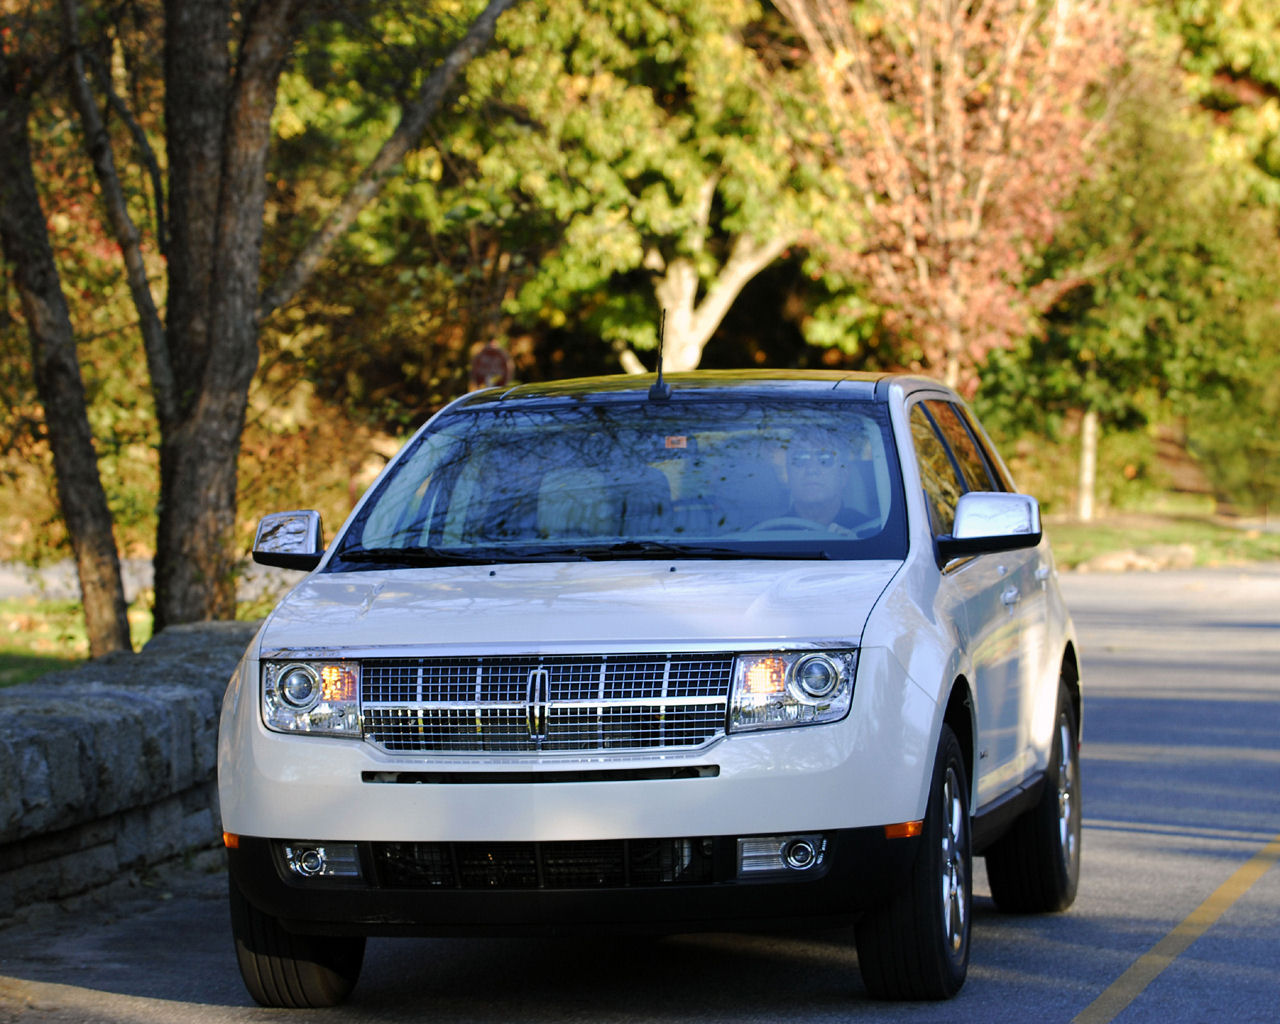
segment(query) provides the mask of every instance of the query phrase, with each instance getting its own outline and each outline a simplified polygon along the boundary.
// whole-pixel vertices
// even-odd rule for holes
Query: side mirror
[[[270,514],[261,519],[255,538],[252,555],[254,561],[259,564],[282,568],[309,571],[318,566],[324,551],[322,524],[319,513],[312,510],[298,510]]]
[[[959,499],[952,535],[937,538],[939,554],[943,563],[956,558],[1035,547],[1041,541],[1042,529],[1039,505],[1035,498],[1027,495],[1003,492],[968,492]]]

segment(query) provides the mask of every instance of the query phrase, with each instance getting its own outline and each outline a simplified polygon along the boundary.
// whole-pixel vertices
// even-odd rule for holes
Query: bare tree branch
[[[151,181],[155,214],[158,250],[164,256],[168,256],[168,228],[165,207],[165,197],[162,171],[150,140],[128,106],[114,89],[110,76],[97,57],[91,52],[85,53],[81,50],[99,88],[110,106],[128,130]]]
[[[514,4],[517,0],[490,0],[483,12],[477,17],[461,40],[423,83],[414,102],[405,108],[400,123],[344,198],[262,298],[259,315],[264,318],[293,298],[331,250],[336,241],[354,222],[357,216],[379,192],[387,175],[421,140],[430,121],[440,108],[449,89],[468,62],[493,40],[498,17]]]
[[[79,37],[77,0],[61,0],[65,44],[70,55],[68,78],[71,95],[82,123],[87,148],[101,187],[109,223],[123,254],[128,285],[136,307],[159,421],[163,423],[173,422],[177,412],[175,382],[162,320],[155,303],[141,248],[141,236],[128,212],[126,199],[117,169],[109,137],[93,98],[85,72],[85,63]]]
[[[1105,0],[778,0],[775,6],[790,21],[809,50],[839,141],[833,152],[867,206],[871,226],[857,244],[827,243],[829,265],[865,280],[891,327],[919,345],[921,369],[943,370],[952,380],[971,370],[986,351],[1026,331],[1033,308],[1024,291],[1026,252],[1050,238],[1064,197],[1087,174],[1087,146],[1093,137],[1085,112],[1088,98],[1105,85],[1120,62],[1119,25]]]

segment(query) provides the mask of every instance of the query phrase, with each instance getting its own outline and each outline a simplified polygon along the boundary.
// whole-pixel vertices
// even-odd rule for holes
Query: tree
[[[455,46],[404,102],[399,123],[330,214],[268,290],[262,289],[260,264],[272,124],[278,81],[304,22],[305,0],[271,0],[241,7],[228,0],[166,0],[163,11],[164,151],[168,177],[168,213],[156,218],[158,249],[165,254],[165,304],[161,307],[126,183],[117,169],[112,129],[124,124],[147,164],[158,171],[162,159],[117,91],[109,66],[89,55],[124,52],[147,32],[126,39],[125,19],[159,16],[148,8],[109,8],[83,33],[77,0],[60,0],[62,50],[67,56],[67,78],[137,311],[160,433],[160,511],[156,545],[156,626],[234,614],[233,535],[236,508],[237,460],[248,389],[257,365],[261,321],[296,295],[358,213],[374,199],[386,178],[420,139],[462,68],[491,40],[497,19],[515,0],[490,0]],[[5,259],[17,268],[39,257],[31,233],[5,237]],[[83,409],[83,401],[67,411],[54,394],[41,392],[47,420]],[[5,191],[6,205],[27,213],[32,196]],[[98,580],[81,576],[87,609]],[[102,117],[102,106],[121,113],[111,126]],[[32,331],[32,346],[44,346],[46,335]],[[55,448],[64,445],[59,432],[49,431]]]
[[[1239,170],[1248,178],[1258,200],[1271,207],[1280,206],[1280,9],[1270,0],[1233,0],[1229,3],[1214,4],[1191,0],[1146,0],[1160,26],[1178,45],[1175,61],[1188,73],[1185,84],[1203,112],[1209,113],[1224,136],[1222,144],[1242,150],[1246,157]]]
[[[956,384],[970,377],[986,353],[1026,334],[1035,310],[1024,284],[1026,262],[1052,237],[1061,203],[1085,175],[1097,131],[1089,110],[1112,68],[1120,63],[1119,33],[1108,0],[989,0],[973,4],[941,0],[777,0],[776,6],[793,24],[816,69],[829,124],[828,155],[868,211],[866,234],[822,249],[822,265],[867,283],[868,298],[884,309],[887,326],[915,342],[915,357],[905,359]]]
[[[1040,277],[1053,282],[1058,297],[1048,311],[1042,333],[1029,337],[1016,351],[996,353],[984,372],[980,398],[994,424],[1029,427],[1053,433],[1063,418],[1074,413],[1082,422],[1081,466],[1093,465],[1099,431],[1130,429],[1167,416],[1186,417],[1210,407],[1233,407],[1236,420],[1250,418],[1249,403],[1266,390],[1258,388],[1260,361],[1276,328],[1280,275],[1274,259],[1277,219],[1261,205],[1235,161],[1221,162],[1208,124],[1190,117],[1174,86],[1157,67],[1135,74],[1100,152],[1106,170],[1081,188],[1066,206],[1066,222],[1044,254]],[[1082,520],[1093,517],[1093,480],[1082,472],[1077,511]],[[1250,431],[1231,427],[1232,436],[1249,436]]]
[[[283,372],[307,379],[325,402],[341,406],[352,421],[400,432],[467,388],[469,351],[494,339],[507,343],[526,360],[532,361],[532,339],[511,330],[511,316],[503,309],[553,236],[544,217],[528,216],[495,188],[471,187],[476,169],[451,150],[454,133],[472,133],[477,112],[463,91],[458,103],[440,113],[423,145],[405,158],[401,171],[384,185],[378,205],[364,211],[291,309],[263,325],[263,357]],[[324,179],[341,178],[344,165],[358,166],[371,137],[393,117],[397,83],[423,62],[412,40],[430,38],[432,27],[421,11],[400,8],[364,31],[398,44],[371,47],[354,32],[325,26],[302,37],[295,66],[282,79],[282,129],[273,169],[284,219],[296,229],[329,208]],[[266,266],[287,261],[298,243],[281,230],[267,241]]]
[[[1270,226],[1280,212],[1280,12],[1270,0],[1240,0],[1227,4],[1206,4],[1188,0],[1150,4],[1160,23],[1179,44],[1178,63],[1188,74],[1188,84],[1202,112],[1209,114],[1215,127],[1212,144],[1215,156],[1248,191],[1251,206],[1259,207],[1251,225]],[[1242,315],[1242,331],[1253,340],[1241,347],[1242,365],[1225,383],[1198,394],[1187,432],[1190,445],[1221,494],[1239,503],[1273,507],[1280,492],[1280,448],[1275,439],[1275,424],[1280,413],[1280,389],[1276,384],[1280,363],[1274,343],[1276,308],[1265,302]],[[1263,239],[1255,256],[1261,288],[1269,287],[1276,258],[1274,235]]]
[[[628,369],[642,369],[632,349],[654,347],[661,310],[665,312],[664,367],[691,369],[743,286],[794,242],[812,213],[804,209],[808,194],[788,112],[762,44],[753,44],[762,12],[747,0],[592,0],[587,3],[528,7],[503,22],[500,47],[470,67],[468,103],[480,111],[450,143],[452,155],[478,170],[472,202],[487,203],[494,196],[509,216],[548,219],[554,241],[508,308],[517,316],[536,317],[555,329],[573,318],[615,346]]]
[[[94,656],[131,646],[125,599],[111,516],[99,474],[69,310],[61,286],[33,171],[29,132],[31,87],[44,71],[18,53],[7,24],[0,42],[0,246],[12,268],[29,332],[35,377],[45,408],[60,410],[58,415],[46,417],[54,458],[58,496],[68,528],[82,590],[90,652]],[[35,34],[41,26],[30,24],[24,27]]]

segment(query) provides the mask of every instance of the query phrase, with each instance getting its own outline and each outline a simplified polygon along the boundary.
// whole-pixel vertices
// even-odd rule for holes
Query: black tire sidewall
[[[1052,864],[1055,874],[1058,909],[1064,909],[1073,902],[1077,891],[1082,850],[1081,804],[1081,774],[1078,748],[1074,748],[1078,735],[1073,704],[1064,687],[1060,692],[1057,711],[1054,722],[1054,735],[1044,795],[1038,809],[1040,819],[1039,826],[1043,833],[1053,838]],[[1064,719],[1074,747],[1069,751],[1068,771],[1072,773],[1072,805],[1070,825],[1074,833],[1074,858],[1069,858],[1060,841],[1060,814],[1058,800],[1060,777],[1059,770]]]
[[[967,973],[972,925],[972,848],[968,775],[959,741],[944,723],[935,754],[923,826],[913,858],[910,879],[885,905],[864,913],[855,926],[859,966],[869,993],[876,999],[935,1000],[951,998],[962,988]],[[953,951],[943,912],[943,843],[944,824],[943,791],[948,769],[954,772],[961,805],[964,919],[959,947]]]
[[[943,987],[953,993],[959,989],[967,974],[973,910],[972,887],[973,868],[969,784],[961,747],[950,727],[944,725],[939,741],[923,837],[914,883],[918,887],[917,896],[926,908],[931,907],[934,915],[927,940],[937,954],[939,975]],[[949,768],[954,770],[962,806],[964,881],[964,917],[962,941],[958,950],[951,951],[942,914],[942,838],[944,829],[943,786]]]

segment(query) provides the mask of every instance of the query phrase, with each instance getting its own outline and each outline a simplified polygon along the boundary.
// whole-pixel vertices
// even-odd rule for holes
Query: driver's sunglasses
[[[824,468],[830,468],[836,464],[837,456],[835,452],[830,450],[820,450],[816,451],[793,451],[788,454],[788,464],[798,468],[803,468],[815,464]]]

